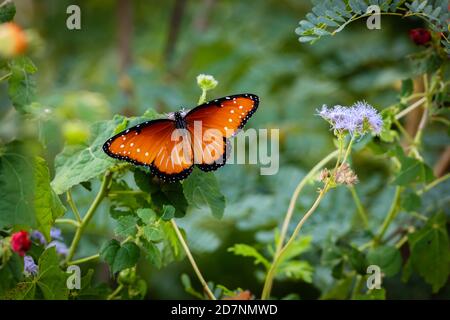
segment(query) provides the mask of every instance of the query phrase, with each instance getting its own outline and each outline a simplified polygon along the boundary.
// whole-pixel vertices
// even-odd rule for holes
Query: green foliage
[[[399,251],[395,247],[387,246],[379,246],[381,247],[376,247],[370,250],[367,255],[368,263],[372,265],[376,265],[380,267],[381,271],[388,277],[394,276],[396,274],[400,271],[402,264],[402,259]]]
[[[10,227],[15,226],[15,228],[23,227],[36,228],[42,232],[48,240],[50,237],[50,229],[56,219],[64,214],[64,208],[56,195],[50,186],[50,180],[48,167],[44,159],[30,154],[29,149],[33,147],[32,143],[20,142],[15,142],[7,145],[2,156],[0,158],[0,213],[0,228]]]
[[[11,1],[5,1],[1,4],[0,5],[0,23],[8,22],[13,20],[14,16],[15,16],[16,10],[14,3]]]
[[[213,216],[219,219],[222,218],[225,207],[225,197],[221,192],[217,181],[214,174],[201,172],[199,169],[194,169],[190,176],[183,184],[183,191],[189,204],[194,206],[207,205],[210,209]]]
[[[31,103],[35,101],[36,88],[35,82],[32,76],[37,70],[37,68],[29,58],[25,57],[20,57],[11,61],[10,68],[11,75],[8,80],[8,94],[13,104],[18,111],[24,113],[28,111]]]
[[[114,132],[116,127],[123,121],[123,117],[116,117],[114,120],[99,122],[93,125],[91,130],[92,136],[88,145],[72,146],[67,146],[55,159],[56,174],[52,182],[52,186],[58,195],[67,191],[73,186],[90,180],[102,174],[108,169],[113,166],[115,162],[103,152],[102,148],[103,144]]]
[[[407,267],[411,267],[416,271],[432,286],[433,292],[436,292],[446,284],[450,271],[450,255],[448,234],[446,228],[446,218],[444,214],[440,213],[430,218],[424,227],[408,236],[408,242],[410,247],[411,255]]]
[[[449,32],[446,26],[448,18],[447,2],[442,0],[415,0],[409,4],[407,1],[393,0],[373,1],[361,0],[351,0],[347,1],[341,0],[328,0],[324,1],[317,1],[310,13],[306,14],[307,19],[299,21],[299,26],[295,31],[299,36],[299,42],[314,42],[324,36],[334,35],[342,30],[353,21],[373,15],[373,11],[368,11],[369,6],[374,4],[379,6],[381,14],[392,14],[396,13],[403,17],[415,16],[425,20],[434,31],[444,33],[448,36]]]
[[[69,291],[66,285],[68,274],[61,270],[59,266],[59,258],[54,248],[49,248],[43,252],[39,260],[39,272],[37,276],[17,284],[17,286],[7,293],[6,298],[11,299],[27,300],[36,299],[67,300]]]
[[[236,244],[232,247],[227,249],[229,250],[227,251],[234,253],[235,255],[254,258],[254,261],[255,265],[262,264],[264,267],[269,268],[270,264],[268,260],[261,255],[256,249],[248,245],[244,244]]]
[[[140,256],[140,249],[136,244],[132,242],[128,242],[121,244],[116,240],[113,239],[103,245],[100,251],[100,255],[104,261],[108,263],[111,268],[112,273],[115,274],[120,271],[134,266],[137,262]]]
[[[427,183],[433,180],[434,177],[432,169],[423,162],[415,158],[409,157],[405,155],[401,147],[397,146],[395,152],[401,164],[401,168],[394,178],[392,183],[396,185],[407,185],[413,183],[419,183],[417,182]]]

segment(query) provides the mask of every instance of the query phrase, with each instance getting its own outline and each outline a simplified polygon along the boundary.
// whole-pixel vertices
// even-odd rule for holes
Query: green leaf
[[[424,163],[417,159],[406,156],[401,148],[397,146],[395,153],[401,164],[401,169],[396,175],[392,183],[396,185],[407,185],[411,183],[417,183],[421,182],[423,183],[427,183],[433,180],[434,176],[431,168]]]
[[[401,87],[401,97],[406,97],[410,96],[413,92],[414,89],[413,80],[409,78],[410,79],[406,79],[402,80]]]
[[[232,247],[228,248],[227,252],[228,251],[234,253],[235,255],[254,258],[254,264],[256,265],[261,264],[265,266],[267,270],[268,269],[270,268],[270,264],[268,260],[261,255],[256,249],[251,246],[244,244],[236,244]]]
[[[112,136],[116,126],[124,119],[117,115],[113,120],[98,122],[93,125],[91,130],[92,136],[88,146],[67,146],[61,153],[56,156],[55,162],[56,172],[55,177],[52,182],[52,186],[57,194],[64,193],[73,186],[90,180],[102,174],[116,163],[113,159],[106,155],[102,149],[104,142]]]
[[[160,226],[162,229],[164,236],[163,242],[162,259],[162,265],[166,265],[173,261],[180,261],[184,256],[184,252],[180,242],[173,227],[170,222],[161,221]],[[180,228],[180,232],[181,232],[184,238],[185,238],[184,230]]]
[[[285,275],[289,278],[297,279],[302,280],[308,283],[312,283],[312,280],[314,268],[306,261],[291,260],[279,266],[277,270],[277,274],[281,274]]]
[[[100,255],[101,259],[108,263],[108,265],[112,266],[114,262],[117,252],[120,248],[120,244],[117,240],[113,239],[103,244],[100,250]]]
[[[164,238],[164,234],[158,227],[147,225],[143,227],[143,234],[146,239],[151,242],[159,242],[163,240]]]
[[[50,229],[53,224],[55,219],[61,216],[64,212],[64,208],[59,199],[51,188],[49,178],[49,173],[46,162],[42,158],[34,156],[29,150],[36,146],[30,143],[18,142],[14,142],[6,146],[3,156],[0,157],[0,213],[0,228],[9,227],[30,227],[39,229],[45,235],[48,241],[50,238]]]
[[[112,266],[112,270],[114,274],[120,271],[134,266],[137,262],[140,256],[140,252],[139,248],[135,243],[131,242],[127,242],[123,244],[117,252]]]
[[[69,291],[66,282],[69,275],[65,272],[60,269],[59,264],[60,263],[58,255],[54,247],[51,247],[43,252],[43,253],[39,259],[39,273],[37,279],[37,284],[41,290],[45,299],[52,300],[56,300],[67,299]]]
[[[148,208],[143,208],[145,209],[138,209],[136,213],[137,213],[138,216],[144,224],[150,224],[154,223],[157,219],[157,215],[156,214],[152,209]]]
[[[421,198],[414,191],[410,190],[408,190],[403,193],[401,201],[401,206],[404,210],[409,211],[414,211],[418,210],[421,206]]]
[[[173,206],[169,205],[164,205],[163,208],[163,213],[161,217],[164,221],[168,221],[174,218],[176,209]]]
[[[8,79],[8,94],[15,108],[20,112],[24,113],[28,110],[25,109],[35,100],[35,82],[31,75],[38,71],[30,59],[26,57],[21,57],[13,60],[10,64],[10,70],[12,74]]]
[[[145,254],[148,261],[157,268],[160,269],[162,265],[162,260],[161,253],[157,246],[153,243],[148,241],[144,241],[143,244]]]
[[[118,219],[117,222],[117,226],[114,231],[116,235],[124,237],[136,235],[137,231],[137,227],[136,226],[137,222],[137,218],[136,217],[127,215],[128,216],[123,216]]]
[[[177,182],[178,183],[163,183],[159,185],[156,192],[151,194],[152,200],[155,206],[161,208],[165,205],[172,205],[176,209],[175,213],[175,217],[179,218],[184,217],[188,205],[181,183]]]
[[[193,206],[199,207],[203,204],[206,204],[210,209],[213,216],[220,219],[223,215],[225,207],[225,197],[221,192],[216,178],[213,173],[205,173],[198,169],[194,169],[190,176],[183,184],[183,190],[189,204]]]
[[[347,277],[334,283],[332,287],[321,296],[320,299],[325,300],[330,300],[328,299],[337,300],[343,300],[348,298],[353,282],[353,277]]]
[[[16,11],[16,9],[14,3],[11,1],[4,1],[0,6],[0,23],[4,23],[7,22],[12,21],[15,15]]]
[[[366,258],[363,252],[360,251],[356,248],[352,246],[352,247],[349,248],[349,260],[351,265],[356,272],[362,275],[366,275],[367,263]]]
[[[386,293],[384,288],[379,288],[381,289],[375,289],[369,290],[364,294],[359,294],[354,297],[355,300],[385,300],[386,298]]]
[[[388,277],[394,276],[396,274],[400,271],[402,264],[402,259],[399,251],[395,247],[387,246],[380,246],[370,250],[367,256],[368,262],[370,264],[379,266],[382,272]]]
[[[439,213],[430,218],[424,227],[408,236],[411,254],[410,259],[412,267],[416,272],[424,278],[426,282],[430,284],[434,293],[435,293],[446,284],[450,271],[450,258],[449,241],[446,226],[446,217],[444,213]]]

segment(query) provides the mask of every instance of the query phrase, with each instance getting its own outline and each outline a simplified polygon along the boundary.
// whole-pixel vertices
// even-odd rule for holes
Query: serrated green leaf
[[[379,266],[382,272],[388,277],[394,276],[396,274],[400,271],[402,265],[402,261],[400,253],[395,247],[387,246],[381,246],[372,249],[368,252],[367,259],[369,264]]]
[[[136,235],[137,231],[137,227],[136,226],[137,222],[137,218],[136,217],[127,215],[128,216],[123,216],[118,219],[117,222],[117,226],[114,230],[115,234],[119,236],[125,237],[132,236]]]
[[[161,253],[157,246],[153,243],[152,242],[144,241],[144,252],[145,250],[147,260],[154,266],[159,269],[161,268],[162,264],[162,260]]]
[[[193,171],[189,178],[183,183],[183,190],[187,200],[190,205],[198,207],[202,205],[207,205],[211,211],[212,215],[217,218],[220,219],[223,215],[225,207],[225,197],[221,192],[216,178],[213,173],[205,173],[196,168]]]
[[[148,208],[143,208],[145,209],[138,209],[138,211],[136,212],[138,216],[144,224],[153,224],[157,219],[157,215],[152,209]]]
[[[21,113],[25,113],[27,106],[34,102],[36,90],[35,86],[35,82],[32,76],[36,71],[37,69],[33,63],[29,58],[25,57],[20,57],[11,61],[10,66],[11,75],[8,79],[8,94],[11,101],[15,108]]]
[[[101,259],[108,263],[108,265],[112,266],[118,250],[120,249],[120,244],[117,240],[113,239],[103,244],[100,250],[100,255]]]
[[[164,205],[172,205],[176,209],[175,213],[175,217],[180,218],[185,216],[188,204],[181,183],[177,182],[178,183],[164,183],[160,184],[156,192],[152,193],[151,195],[153,203],[156,207],[163,208]]]
[[[164,205],[163,208],[163,213],[161,217],[164,221],[168,221],[174,218],[176,209],[173,206],[169,205]]]
[[[89,142],[89,146],[71,146],[65,147],[63,151],[57,155],[55,161],[56,173],[52,183],[53,188],[57,194],[64,193],[73,186],[92,179],[102,174],[116,163],[113,159],[106,155],[102,149],[104,142],[113,135],[115,128],[124,118],[117,115],[113,120],[98,122],[93,125],[91,129],[92,137]]]
[[[122,270],[135,266],[140,256],[140,252],[139,248],[135,243],[131,242],[126,242],[117,250],[112,267],[112,270],[114,274]]]
[[[254,258],[254,262],[256,264],[254,265],[261,264],[266,268],[270,268],[270,264],[268,260],[261,255],[256,249],[248,245],[244,244],[236,244],[232,247],[228,248],[227,252],[231,252],[238,256],[249,257]]]
[[[412,268],[416,271],[432,286],[433,292],[437,292],[447,282],[450,272],[450,258],[449,241],[446,226],[446,217],[444,213],[439,213],[430,218],[424,227],[408,236],[411,254],[410,259]]]
[[[30,153],[29,149],[35,147],[29,143],[15,142],[6,146],[3,156],[0,157],[0,213],[0,228],[9,227],[24,227],[26,226],[36,228],[42,232],[49,241],[50,237],[50,229],[56,218],[60,217],[64,212],[64,208],[59,199],[54,193],[50,186],[49,173],[45,160]]]
[[[159,242],[163,240],[164,239],[164,235],[162,231],[162,230],[155,226],[147,225],[142,228],[142,229],[144,237],[150,242]]]

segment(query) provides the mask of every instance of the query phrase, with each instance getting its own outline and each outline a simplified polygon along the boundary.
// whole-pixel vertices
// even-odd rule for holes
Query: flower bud
[[[27,47],[27,38],[25,32],[15,23],[10,22],[8,23],[4,23],[0,25],[0,56],[7,58],[10,58],[22,54],[26,51]]]
[[[209,90],[214,89],[218,84],[218,82],[213,76],[209,75],[201,74],[197,76],[197,83],[201,89],[206,91]]]
[[[417,29],[412,29],[409,31],[409,35],[412,41],[417,45],[424,45],[431,41],[431,34],[427,29],[421,28],[415,28]]]
[[[29,240],[29,235],[27,231],[22,230],[13,234],[12,234],[10,242],[12,250],[17,253],[21,256],[24,256],[26,252],[30,249],[32,243],[30,239]]]

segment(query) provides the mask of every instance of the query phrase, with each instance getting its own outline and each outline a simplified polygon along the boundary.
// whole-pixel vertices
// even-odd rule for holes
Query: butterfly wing
[[[186,141],[181,136],[177,139],[173,139],[173,134],[175,130],[175,121],[168,119],[159,119],[145,122],[144,122],[119,133],[113,137],[107,140],[103,146],[105,153],[114,158],[127,161],[136,165],[140,165],[149,167],[152,173],[166,181],[177,181],[185,178],[191,173],[193,165],[192,149],[190,144],[186,147]]]
[[[242,129],[248,120],[258,108],[259,100],[258,96],[251,94],[239,94],[210,101],[195,108],[188,112],[185,117],[187,128],[193,138],[194,163],[198,165],[201,170],[206,171],[215,170],[225,164],[230,149],[229,144],[227,139],[235,135],[241,129]]]

